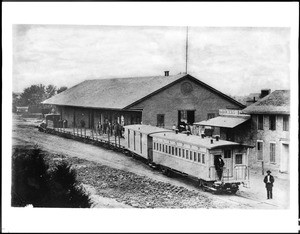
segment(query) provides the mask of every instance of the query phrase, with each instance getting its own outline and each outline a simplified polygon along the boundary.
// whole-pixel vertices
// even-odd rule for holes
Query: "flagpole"
[[[187,25],[186,38],[186,75],[188,71],[188,27]]]

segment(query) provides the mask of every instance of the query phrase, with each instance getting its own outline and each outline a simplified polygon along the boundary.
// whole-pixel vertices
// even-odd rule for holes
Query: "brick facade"
[[[198,84],[190,79],[186,78],[177,83],[176,83],[162,91],[131,107],[133,109],[142,109],[142,120],[143,124],[149,124],[155,126],[157,125],[157,115],[162,113],[165,117],[165,122],[164,127],[170,129],[173,125],[178,123],[178,110],[195,110],[195,122],[206,120],[208,114],[213,113],[216,117],[218,114],[220,109],[242,109],[237,104],[205,87]],[[189,88],[185,90],[184,86],[188,83]]]

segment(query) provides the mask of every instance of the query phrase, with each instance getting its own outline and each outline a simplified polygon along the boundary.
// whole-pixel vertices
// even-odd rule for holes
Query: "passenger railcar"
[[[221,140],[210,137],[202,137],[177,133],[173,131],[155,127],[143,125],[130,125],[125,127],[125,136],[127,149],[135,154],[140,156],[147,160],[150,165],[154,165],[160,169],[165,175],[170,175],[173,171],[187,176],[197,181],[200,187],[206,190],[216,191],[228,191],[235,194],[240,184],[249,185],[249,173],[248,162],[249,146],[233,142]],[[221,181],[217,180],[217,174],[214,165],[214,158],[220,156],[220,154],[225,163],[223,174]]]

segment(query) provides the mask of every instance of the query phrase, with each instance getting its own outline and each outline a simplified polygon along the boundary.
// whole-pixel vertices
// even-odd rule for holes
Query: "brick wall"
[[[143,124],[150,124],[156,126],[157,122],[157,114],[165,114],[165,128],[172,128],[173,124],[177,125],[178,121],[178,110],[195,110],[195,123],[207,119],[207,113],[213,113],[217,116],[219,112],[219,109],[232,108],[236,108],[241,109],[238,105],[230,101],[206,88],[192,81],[187,78],[156,94],[147,99],[142,102],[137,104],[130,108],[139,108],[143,109],[142,116],[142,120]],[[182,84],[188,81],[191,85],[193,90],[189,93],[182,93]]]

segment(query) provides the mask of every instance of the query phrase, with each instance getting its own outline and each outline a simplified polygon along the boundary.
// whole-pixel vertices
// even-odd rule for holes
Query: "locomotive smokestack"
[[[164,74],[165,72],[165,76],[169,76],[169,71],[165,71]]]

